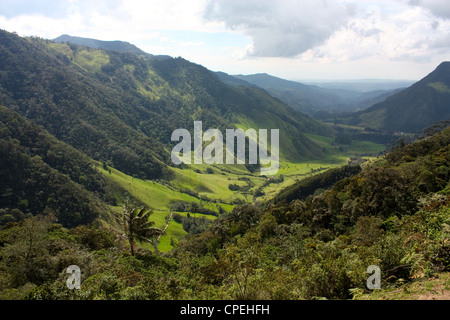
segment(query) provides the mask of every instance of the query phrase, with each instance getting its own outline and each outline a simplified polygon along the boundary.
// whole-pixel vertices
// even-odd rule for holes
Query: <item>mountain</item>
[[[358,150],[368,152],[373,145],[353,144],[349,152],[336,154],[342,159],[333,158],[333,169],[322,168],[322,160],[303,163],[282,162],[282,173],[274,179],[253,175],[243,166],[230,166],[229,172],[215,165],[201,170],[197,167],[173,168],[169,158],[172,130],[180,128],[192,129],[194,120],[203,120],[205,128],[279,128],[282,157],[298,160],[320,158],[330,148],[338,148],[352,143],[327,126],[293,109],[262,89],[229,79],[231,86],[220,80],[222,76],[181,58],[155,59],[150,56],[22,37],[0,30],[0,300],[181,300],[229,299],[244,300],[373,299],[395,291],[403,298],[413,288],[412,283],[422,286],[427,277],[440,275],[443,287],[448,280],[449,260],[450,183],[450,128],[436,127],[414,143],[401,143],[386,155],[360,166],[337,166]],[[153,209],[147,222],[140,213],[131,221],[118,205],[127,197]],[[367,292],[367,265],[382,270],[381,291]],[[427,85],[436,93],[448,92],[445,63]],[[118,215],[122,212],[129,226],[114,225],[112,210]],[[276,192],[272,204],[256,194],[258,190]],[[164,236],[149,234],[148,225],[164,229]],[[67,290],[72,280],[80,282],[81,290]],[[157,251],[163,240],[172,251]],[[137,250],[131,250],[134,238],[153,242],[136,241]],[[217,198],[204,198],[204,194],[219,194]],[[180,308],[170,308],[175,313],[180,314]],[[68,274],[75,265],[79,271]]]
[[[404,88],[398,88],[400,89],[381,90],[373,91],[365,93],[362,95],[358,102],[359,109],[364,110],[369,108],[379,103],[384,102],[387,98],[404,90]]]
[[[233,85],[245,85],[246,82],[264,89],[270,94],[297,110],[314,116],[323,112],[333,112],[354,111],[366,108],[371,106],[375,103],[383,101],[396,91],[390,90],[355,90],[352,88],[360,88],[355,85],[351,86],[335,87],[331,85],[323,87],[318,85],[307,85],[299,82],[286,80],[263,73],[264,74],[244,75],[234,75],[233,77],[245,82],[233,82],[229,77],[221,76],[224,82]]]
[[[0,35],[0,103],[17,112],[45,128],[48,132],[94,159],[101,161],[109,161],[118,169],[137,176],[157,178],[163,176],[164,163],[168,163],[169,159],[164,153],[163,145],[157,139],[145,135],[136,125],[136,121],[146,112],[144,99],[128,90],[133,84],[130,80],[106,75],[106,69],[116,57],[118,62],[121,55],[127,55],[138,60],[138,56],[111,51],[109,56],[103,51],[76,46],[71,47],[65,44],[59,44],[39,39],[27,39],[2,31]],[[152,118],[148,110],[145,117]]]
[[[316,85],[322,88],[329,89],[334,89],[352,91],[364,93],[383,91],[387,92],[401,88],[405,89],[406,88],[412,85],[418,81],[408,80],[402,80],[380,79],[359,79],[355,80],[346,80],[324,81],[317,81],[305,82],[305,84]]]
[[[69,43],[92,48],[110,51],[116,51],[122,53],[129,53],[137,55],[143,55],[157,59],[169,59],[171,56],[163,55],[154,55],[145,52],[139,48],[134,45],[124,41],[105,41],[94,39],[79,37],[72,36],[65,34],[52,40],[53,42],[58,43]]]
[[[258,88],[228,86],[218,79],[216,74],[201,66],[180,58],[155,59],[151,56],[96,49],[88,47],[33,38],[22,38],[8,32],[0,31],[0,103],[40,125],[58,139],[67,143],[93,159],[103,162],[127,174],[147,179],[170,178],[172,163],[170,159],[171,135],[175,129],[184,128],[193,131],[193,120],[203,121],[204,128],[251,128],[280,129],[280,155],[293,160],[318,159],[323,156],[323,148],[308,138],[303,133],[310,133],[325,136],[333,136],[333,130],[307,116],[296,111]]]
[[[40,127],[16,113],[0,105],[0,181],[0,225],[10,222],[19,221],[30,214],[43,213],[54,215],[64,227],[74,227],[81,224],[88,224],[107,210],[105,203],[114,203],[106,182],[99,172],[93,167],[90,159],[81,152],[60,141]]]
[[[352,118],[352,123],[369,128],[389,131],[394,132],[413,132],[420,131],[430,126],[439,121],[446,120],[450,120],[450,62],[443,62],[431,73],[423,79],[406,89],[388,98],[383,102],[377,104],[368,109],[358,113]]]
[[[239,78],[235,76],[230,75],[224,72],[220,72],[220,71],[215,73],[218,78],[224,83],[231,86],[240,86],[255,87],[259,87],[245,80]]]
[[[93,39],[72,36],[64,34],[52,40],[53,42],[60,43],[70,43],[79,45],[93,48],[95,49],[112,50],[124,53],[126,52],[139,55],[146,55],[146,53],[134,45],[127,42],[121,41],[104,41]]]
[[[206,231],[180,239],[172,251],[163,253],[140,248],[131,256],[126,237],[117,234],[114,229],[96,224],[67,229],[45,217],[26,218],[17,223],[8,223],[0,228],[0,299],[8,300],[172,300],[184,305],[186,300],[228,299],[245,300],[335,300],[400,299],[423,298],[424,291],[436,291],[425,296],[431,299],[447,298],[449,260],[450,180],[450,127],[411,144],[400,145],[376,163],[359,168],[349,168],[320,174],[317,179],[307,180],[276,204],[265,206],[260,203],[238,206],[214,220]],[[28,146],[38,147],[50,140],[42,130],[6,108],[0,108],[1,121],[0,136],[2,187],[4,175],[35,150],[27,150]],[[367,291],[367,265],[382,269],[381,290]],[[81,290],[68,291],[67,286],[78,274],[68,274],[74,264],[82,270]],[[39,182],[37,178],[48,179],[50,175],[39,169],[30,182],[22,178],[20,169],[10,173],[18,178],[17,185]],[[14,152],[2,151],[5,142],[15,148]],[[170,308],[175,316],[180,314],[180,308]],[[2,215],[3,220],[9,220],[12,216]],[[174,214],[174,219],[188,219]],[[27,207],[24,198],[20,207]],[[68,158],[76,154],[69,150]],[[32,161],[39,161],[38,156],[33,156]],[[76,197],[82,205],[85,199]],[[16,210],[9,215],[21,213]],[[48,203],[52,205],[53,195]]]
[[[325,91],[316,86],[310,86],[300,83],[279,78],[266,74],[256,74],[252,75],[234,75],[234,77],[252,84],[264,89],[273,96],[281,100],[295,109],[299,111],[311,114],[314,110],[325,108],[333,104],[337,99],[337,97],[324,94]]]

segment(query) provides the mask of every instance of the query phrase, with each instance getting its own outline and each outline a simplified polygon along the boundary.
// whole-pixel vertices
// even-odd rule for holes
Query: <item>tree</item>
[[[52,218],[38,215],[29,219],[25,219],[7,231],[5,241],[0,250],[0,271],[4,270],[10,275],[12,287],[17,287],[22,286],[29,282],[39,285],[55,275],[55,261],[50,255],[51,242],[46,232],[50,229],[52,222]]]
[[[144,207],[138,207],[132,208],[127,201],[123,207],[123,212],[115,217],[127,238],[130,245],[131,255],[134,256],[136,249],[136,242],[148,242],[154,244],[156,249],[157,242],[154,237],[164,232],[161,229],[153,226],[154,222],[149,220],[149,216],[154,212]]]
[[[237,244],[230,244],[224,249],[223,254],[220,258],[219,263],[224,266],[232,285],[231,290],[238,300],[243,300],[254,299],[256,294],[251,285],[253,281],[262,260],[261,241],[259,235],[255,232],[249,232],[243,237],[237,240]]]

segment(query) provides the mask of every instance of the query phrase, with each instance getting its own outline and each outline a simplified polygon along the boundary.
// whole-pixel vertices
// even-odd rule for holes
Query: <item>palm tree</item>
[[[142,207],[131,208],[127,201],[123,207],[123,213],[117,215],[116,219],[122,228],[124,232],[124,236],[126,236],[130,245],[131,255],[134,256],[136,248],[136,242],[147,242],[151,243],[156,246],[157,242],[154,238],[155,236],[164,233],[161,229],[153,226],[154,222],[149,220],[149,217],[153,211],[146,208]]]

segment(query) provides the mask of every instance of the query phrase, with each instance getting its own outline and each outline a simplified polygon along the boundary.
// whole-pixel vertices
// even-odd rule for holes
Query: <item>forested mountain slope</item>
[[[375,105],[372,107],[355,115],[353,119],[352,123],[371,128],[385,130],[393,132],[415,132],[420,131],[430,126],[439,121],[450,120],[450,62],[442,62],[436,69],[423,79],[410,87],[390,97],[383,102]]]
[[[71,36],[66,34],[64,34],[52,40],[53,42],[60,43],[64,43],[68,42],[79,45],[93,48],[94,49],[112,50],[124,53],[130,53],[138,55],[146,55],[146,53],[132,44],[122,41],[104,41],[93,39],[78,37]]]
[[[94,167],[92,161],[84,154],[63,142],[59,141],[37,125],[4,107],[0,106],[0,197],[0,225],[21,220],[31,215],[44,214],[56,217],[58,222],[66,227],[73,227],[83,224],[88,224],[107,212],[106,202],[112,204],[114,200],[103,177]]]
[[[193,120],[203,121],[203,128],[217,128],[221,130],[238,126],[271,129],[280,129],[281,155],[294,160],[303,160],[323,157],[323,149],[302,134],[308,132],[330,137],[334,133],[330,128],[294,110],[270,96],[262,90],[254,88],[235,88],[222,83],[214,74],[205,68],[180,58],[155,59],[151,56],[100,50],[67,43],[57,43],[35,38],[22,38],[4,31],[0,31],[0,100],[2,104],[41,125],[53,135],[80,150],[95,160],[106,161],[112,166],[128,174],[149,179],[171,177],[166,167],[170,165],[171,133],[178,128],[193,129]]]
[[[0,100],[2,104],[12,110],[16,111],[45,128],[50,133],[97,160],[110,161],[118,168],[132,174],[148,177],[162,177],[163,169],[161,162],[168,161],[162,146],[157,140],[142,133],[137,126],[139,119],[135,116],[140,113],[146,113],[143,98],[128,91],[124,82],[114,81],[100,73],[96,73],[103,65],[107,65],[111,58],[101,51],[90,51],[84,48],[80,48],[77,56],[69,46],[54,45],[39,39],[27,39],[2,31],[0,35]]]
[[[279,203],[266,205],[259,203],[238,206],[231,212],[216,219],[206,232],[182,240],[171,253],[157,254],[142,249],[131,257],[122,237],[118,238],[109,230],[81,226],[74,229],[66,229],[41,217],[32,218],[0,228],[0,297],[4,299],[166,299],[273,299],[280,300],[303,299],[346,299],[379,296],[367,288],[368,267],[375,265],[381,269],[381,288],[390,291],[407,291],[409,283],[422,279],[429,279],[450,269],[450,264],[450,200],[450,127],[441,132],[431,131],[431,135],[414,143],[401,144],[383,158],[351,174],[330,186],[327,178],[314,182],[315,194],[310,192],[306,199],[300,195]],[[84,271],[80,290],[67,290],[65,268],[74,262]]]
[[[388,90],[358,91],[354,89],[347,89],[328,87],[322,87],[318,85],[304,84],[299,82],[286,80],[266,74],[240,75],[228,76],[223,74],[219,74],[223,82],[233,85],[239,85],[239,81],[246,82],[250,84],[264,89],[270,94],[297,110],[312,115],[317,118],[324,113],[333,113],[348,112],[365,109],[376,103],[384,101],[389,96],[394,94],[395,90]],[[237,79],[234,82],[231,78]]]

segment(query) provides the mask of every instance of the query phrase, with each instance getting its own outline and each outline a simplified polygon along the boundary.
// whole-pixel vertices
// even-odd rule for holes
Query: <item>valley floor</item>
[[[222,212],[229,212],[237,205],[247,203],[264,202],[274,197],[282,190],[298,181],[311,176],[346,164],[352,159],[360,159],[357,161],[365,161],[373,159],[384,150],[384,146],[370,142],[354,141],[340,150],[336,146],[332,146],[332,140],[317,140],[328,152],[328,156],[321,160],[295,163],[281,159],[277,175],[273,177],[260,176],[259,170],[251,174],[243,165],[193,165],[183,168],[173,168],[173,179],[169,181],[147,181],[132,177],[110,167],[105,167],[98,163],[97,168],[108,180],[117,186],[116,198],[118,199],[119,206],[111,208],[115,211],[121,211],[121,203],[124,199],[124,191],[134,200],[153,209],[152,220],[159,226],[164,226],[171,207],[175,202],[197,203],[203,208],[217,212],[217,215],[208,215],[196,210],[176,212],[181,215],[213,220]],[[180,223],[172,220],[164,236],[160,238],[159,251],[164,252],[170,251],[178,240],[187,234]],[[318,138],[310,136],[313,140]]]

